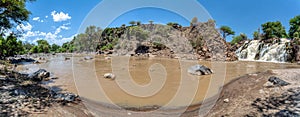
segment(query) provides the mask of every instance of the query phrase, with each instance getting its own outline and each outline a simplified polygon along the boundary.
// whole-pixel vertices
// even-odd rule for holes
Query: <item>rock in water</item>
[[[83,58],[85,59],[83,60],[92,60],[93,58],[94,57],[87,56]]]
[[[104,78],[109,79],[110,79],[114,80],[116,77],[114,74],[110,73],[106,73],[105,75],[104,73]]]
[[[188,70],[188,73],[195,75],[208,75],[213,73],[211,69],[205,66],[201,65],[193,65],[195,66],[191,66]]]
[[[28,78],[33,81],[41,81],[46,78],[50,77],[50,73],[48,72],[44,69],[39,69],[39,70],[35,72],[28,75]]]
[[[268,81],[272,83],[274,84],[272,85],[281,86],[286,86],[291,84],[277,77],[273,76],[269,78]]]

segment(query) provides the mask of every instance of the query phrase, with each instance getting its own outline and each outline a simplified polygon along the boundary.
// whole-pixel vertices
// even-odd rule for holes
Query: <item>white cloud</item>
[[[22,31],[31,31],[32,27],[32,25],[28,23],[26,25],[22,24],[18,25],[16,28],[17,30]]]
[[[44,20],[43,20],[39,17],[35,17],[32,19],[33,21],[44,22]]]
[[[58,27],[55,32],[54,34],[58,34],[63,30],[69,30],[71,28],[67,26],[70,24],[63,24],[63,25]]]
[[[65,21],[71,19],[71,16],[68,15],[70,14],[61,12],[57,13],[56,11],[52,11],[51,14],[53,18],[54,22],[58,22]]]
[[[34,17],[32,20],[36,21],[40,20],[40,17]]]
[[[21,27],[26,27],[26,31],[20,39],[20,40],[25,41],[31,42],[32,43],[36,43],[37,40],[44,39],[48,41],[51,44],[55,43],[61,45],[66,42],[71,41],[75,35],[68,37],[63,36],[60,34],[63,30],[67,30],[71,29],[69,25],[71,24],[69,23],[67,23],[60,26],[53,32],[49,32],[33,31],[31,30],[32,26],[29,24],[28,24],[25,26],[18,26]]]
[[[46,15],[45,18],[48,18],[48,15]]]

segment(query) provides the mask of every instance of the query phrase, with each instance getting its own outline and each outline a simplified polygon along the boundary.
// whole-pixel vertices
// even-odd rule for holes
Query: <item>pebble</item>
[[[117,76],[111,73],[106,73],[105,75],[104,73],[104,78],[110,79],[114,80],[116,77]]]

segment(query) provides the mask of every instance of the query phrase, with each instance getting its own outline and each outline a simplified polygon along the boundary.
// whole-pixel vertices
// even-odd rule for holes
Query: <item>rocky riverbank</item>
[[[0,80],[0,94],[1,92],[0,101],[0,116],[35,116],[36,114],[41,115],[45,114],[49,114],[49,110],[53,110],[53,108],[57,108],[57,106],[62,106],[60,107],[71,105],[76,105],[82,103],[78,95],[66,92],[56,92],[52,90],[48,87],[42,84],[43,81],[50,80],[54,79],[49,79],[50,73],[43,69],[41,69],[35,72],[28,74],[21,73],[17,72],[7,69],[1,69],[0,72],[1,73]],[[79,113],[85,108],[81,104],[81,107],[77,107]],[[85,116],[92,116],[87,113]],[[53,113],[49,115],[58,115]],[[70,108],[77,108],[75,106]],[[68,111],[64,110],[66,114]]]
[[[216,104],[207,116],[209,117],[222,116],[243,116],[250,117],[265,116],[288,117],[296,117],[300,116],[300,107],[299,103],[300,97],[300,84],[300,78],[299,80],[300,73],[300,69],[286,69],[282,70],[271,70],[267,72],[260,73],[247,75],[240,78],[224,86],[223,90]],[[276,80],[274,80],[274,76],[276,76]]]

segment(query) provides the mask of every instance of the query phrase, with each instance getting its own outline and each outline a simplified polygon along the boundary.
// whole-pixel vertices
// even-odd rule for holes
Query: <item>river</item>
[[[177,59],[155,58],[146,59],[148,58],[110,58],[98,55],[91,60],[84,60],[84,55],[63,55],[57,54],[47,58],[47,62],[39,64],[27,64],[18,66],[18,70],[24,72],[31,72],[40,68],[44,68],[52,73],[52,77],[59,77],[55,80],[46,83],[55,90],[67,91],[79,94],[80,96],[103,103],[113,104],[125,107],[140,107],[157,105],[158,106],[176,107],[196,104],[202,101],[203,99],[208,98],[216,94],[219,90],[221,86],[238,77],[248,74],[258,72],[263,72],[270,69],[285,69],[299,67],[299,65],[291,63],[252,62],[243,61],[231,62],[192,61],[181,61]],[[215,73],[211,75],[201,76],[193,76],[188,74],[185,70],[189,67],[196,64],[197,63],[210,67]],[[103,74],[111,72],[116,73],[116,79],[112,80],[103,78]],[[70,60],[65,60],[65,57],[70,57]]]

